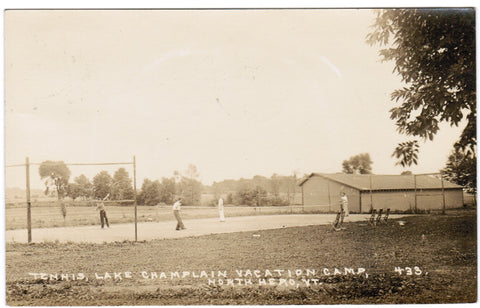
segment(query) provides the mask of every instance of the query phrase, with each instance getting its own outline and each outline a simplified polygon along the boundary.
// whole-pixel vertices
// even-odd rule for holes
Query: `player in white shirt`
[[[97,203],[97,204],[96,210],[99,210],[101,223],[101,227],[103,230],[104,226],[104,223],[107,223],[106,224],[109,229],[109,224],[108,219],[106,213],[105,206],[103,201],[107,200],[110,195],[111,194],[107,194],[102,201]]]
[[[342,195],[340,199],[340,202],[345,213],[345,217],[347,217],[349,216],[348,201],[348,197],[347,197],[345,192],[342,192]]]
[[[223,199],[221,198],[219,198],[218,205],[220,220],[220,222],[225,222],[224,209]]]
[[[177,222],[176,230],[181,230],[186,229],[181,218],[180,212],[181,208],[181,204],[182,199],[180,197],[173,205],[173,212]]]

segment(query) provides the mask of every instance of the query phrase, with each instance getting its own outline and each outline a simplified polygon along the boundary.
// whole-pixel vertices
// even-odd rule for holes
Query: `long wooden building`
[[[335,173],[337,174],[312,173],[300,181],[302,192],[302,204],[306,206],[310,205],[319,207],[326,212],[338,211],[341,192],[345,192],[349,200],[349,211],[356,213],[366,213],[373,209],[389,208],[396,212],[438,210],[454,208],[459,208],[463,206],[463,187],[438,178],[431,175],[366,175]]]

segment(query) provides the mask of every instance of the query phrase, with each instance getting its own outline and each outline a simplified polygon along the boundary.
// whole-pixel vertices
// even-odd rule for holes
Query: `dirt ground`
[[[477,264],[476,211],[468,210],[439,215],[423,215],[403,217],[373,228],[363,221],[346,223],[345,230],[335,232],[327,225],[288,226],[278,229],[248,231],[135,242],[128,241],[99,244],[50,242],[29,244],[6,243],[6,300],[9,305],[184,305],[336,304],[446,303],[471,303],[477,300]]]

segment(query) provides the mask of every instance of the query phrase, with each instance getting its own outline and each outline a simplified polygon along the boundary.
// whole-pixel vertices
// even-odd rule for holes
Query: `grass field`
[[[99,213],[94,206],[73,206],[67,207],[67,213],[65,221],[59,206],[34,206],[31,208],[32,222],[32,228],[41,228],[71,226],[98,225],[100,222]],[[312,212],[319,209],[306,207],[297,206],[257,207],[235,207],[225,207],[225,216],[242,216],[264,214],[262,215],[278,214],[305,213]],[[173,220],[171,206],[137,206],[137,218],[138,222],[155,222]],[[26,207],[12,207],[5,210],[5,222],[6,230],[21,229],[27,228]],[[107,216],[111,224],[122,223],[129,223],[134,222],[134,206],[106,206]],[[214,207],[192,207],[184,206],[182,209],[184,219],[218,217],[218,209]]]
[[[477,264],[476,213],[472,209],[440,215],[422,215],[403,218],[406,223],[402,226],[395,221],[373,228],[363,223],[348,223],[344,231],[334,232],[327,226],[313,226],[206,236],[136,243],[128,242],[105,244],[6,244],[6,297],[8,305],[142,305],[283,304],[333,304],[426,303],[471,303],[477,300]],[[240,283],[227,286],[228,279]]]

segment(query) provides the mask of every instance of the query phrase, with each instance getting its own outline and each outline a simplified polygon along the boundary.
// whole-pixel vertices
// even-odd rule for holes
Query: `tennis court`
[[[227,222],[220,222],[218,218],[190,219],[184,219],[186,230],[176,231],[174,218],[170,221],[138,223],[138,241],[174,238],[191,237],[212,234],[238,232],[244,232],[300,226],[331,224],[335,219],[335,214],[294,214],[292,215],[270,215],[227,217]],[[135,237],[135,227],[133,223],[127,224],[114,224],[107,228],[101,229],[99,225],[91,226],[65,227],[32,229],[32,242],[74,242],[97,243],[121,241],[133,241]],[[6,231],[6,242],[27,242],[27,229],[22,229]],[[349,222],[366,221],[370,215],[366,214],[357,214],[349,216]],[[398,218],[406,215],[390,215],[391,219]],[[344,225],[348,227],[348,222]]]

